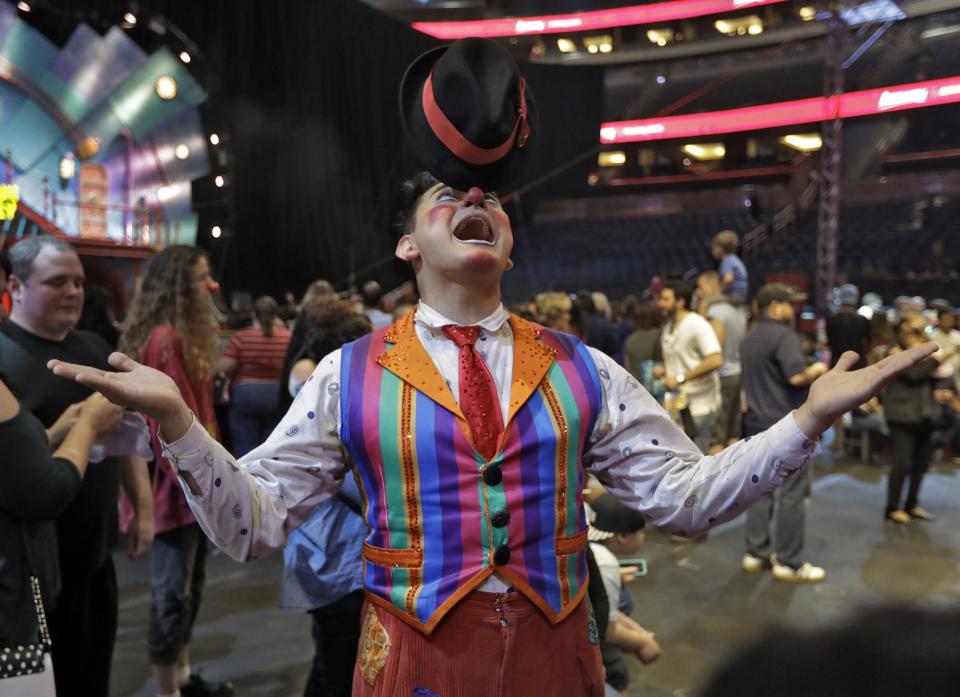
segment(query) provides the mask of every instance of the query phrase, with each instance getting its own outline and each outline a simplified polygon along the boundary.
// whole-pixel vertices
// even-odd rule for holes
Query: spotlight
[[[17,8],[21,11],[26,13],[31,11],[31,8],[30,4],[21,0],[21,1],[17,3]]]
[[[76,162],[73,153],[66,153],[61,159],[59,165],[60,178],[63,180],[70,180],[75,176],[76,170]]]
[[[174,196],[175,192],[174,187],[170,186],[163,186],[156,191],[158,200],[162,203],[170,200]]]
[[[192,60],[190,54],[186,51],[180,51],[179,56],[180,60],[185,64],[189,64]]]
[[[217,133],[212,133],[209,137],[209,141],[212,145],[216,146],[220,143],[220,139]]]
[[[177,96],[178,90],[176,81],[170,76],[166,75],[162,75],[157,80],[155,84],[155,90],[157,95],[162,99],[168,101],[173,99]]]
[[[661,75],[657,75],[656,80],[657,84],[661,84],[659,85],[665,84],[666,80],[666,78],[664,75],[660,74]]]
[[[185,160],[189,157],[190,153],[189,147],[185,144],[181,143],[176,146],[175,151],[175,157],[179,160]]]
[[[129,11],[124,13],[123,17],[123,21],[125,28],[131,28],[137,24],[137,18],[135,14]]]
[[[217,225],[216,225],[212,227],[211,232],[211,236],[214,238],[220,238],[220,237],[222,233],[221,227]]]
[[[214,179],[214,183],[217,188],[221,188],[225,185],[225,180],[223,176],[221,175],[217,175]]]

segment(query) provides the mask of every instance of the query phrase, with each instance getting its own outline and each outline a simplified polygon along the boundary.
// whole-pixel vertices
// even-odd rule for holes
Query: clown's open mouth
[[[486,219],[478,214],[467,218],[460,222],[453,231],[453,235],[457,241],[468,244],[476,244],[493,245],[495,241],[492,229]]]

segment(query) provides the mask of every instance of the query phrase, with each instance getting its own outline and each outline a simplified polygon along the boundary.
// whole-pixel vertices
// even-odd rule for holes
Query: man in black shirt
[[[132,527],[132,555],[144,554],[153,535],[152,497],[145,461],[130,456],[108,458],[90,467],[74,500],[56,521],[62,589],[49,616],[58,696],[107,697],[117,618],[117,586],[111,551],[117,540],[117,500],[121,482],[138,512]],[[80,260],[69,243],[48,235],[23,240],[10,249],[11,274],[8,285],[13,303],[10,317],[0,325],[0,369],[7,377],[9,385],[27,410],[31,411],[48,429],[68,407],[89,397],[93,390],[75,382],[56,377],[45,366],[49,359],[88,361],[106,370],[111,348],[95,334],[72,330],[82,311],[84,274]]]
[[[795,292],[788,286],[774,283],[763,286],[755,296],[761,316],[753,330],[748,333],[741,344],[742,386],[746,394],[747,410],[744,420],[744,430],[747,437],[767,429],[804,402],[808,386],[828,369],[823,363],[806,364],[799,339],[793,328],[794,312],[792,303],[804,300],[806,296]],[[772,567],[774,579],[795,582],[819,582],[825,578],[825,570],[801,559],[804,541],[804,501],[807,469],[788,478],[782,487],[758,500],[748,509],[746,527],[746,552],[742,561],[743,570],[753,572]],[[774,540],[771,545],[771,522],[775,529]],[[773,509],[776,502],[777,508],[775,518]]]
[[[864,368],[870,338],[869,321],[857,313],[857,309],[859,301],[859,290],[855,285],[845,284],[839,288],[839,293],[841,305],[837,313],[827,318],[826,323],[826,333],[831,354],[830,361],[831,367],[835,365],[840,356],[846,351],[855,351],[861,356],[855,368]]]

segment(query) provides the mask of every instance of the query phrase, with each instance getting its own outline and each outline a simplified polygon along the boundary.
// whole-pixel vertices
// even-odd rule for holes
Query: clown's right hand
[[[98,391],[115,404],[140,411],[157,421],[165,439],[171,442],[180,438],[190,427],[193,417],[173,380],[162,372],[140,364],[122,353],[113,352],[107,360],[118,372],[111,372],[83,365],[54,360],[48,362],[47,367],[60,377],[76,381]]]

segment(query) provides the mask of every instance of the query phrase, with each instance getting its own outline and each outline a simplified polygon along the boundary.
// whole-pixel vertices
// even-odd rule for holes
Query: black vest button
[[[497,528],[502,528],[508,525],[510,518],[510,513],[508,510],[504,509],[493,514],[491,518],[492,525]]]
[[[490,486],[495,486],[501,483],[502,479],[502,470],[500,466],[495,465],[493,466],[489,466],[483,470],[483,479],[486,484]]]
[[[494,551],[494,564],[501,566],[505,565],[509,562],[510,554],[510,548],[505,545],[501,545]]]

